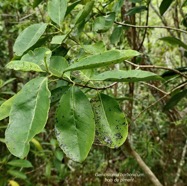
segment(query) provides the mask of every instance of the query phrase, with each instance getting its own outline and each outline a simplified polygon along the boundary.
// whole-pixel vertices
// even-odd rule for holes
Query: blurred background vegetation
[[[54,49],[52,50],[60,55],[65,55],[68,51],[68,57],[72,60],[83,55],[84,51],[82,46],[89,45],[102,41],[107,49],[118,48],[116,49],[131,48],[137,50],[144,54],[143,57],[134,59],[132,62],[138,65],[157,65],[180,70],[184,75],[187,69],[187,47],[182,44],[187,42],[187,0],[174,0],[167,10],[163,15],[159,10],[161,1],[157,0],[112,0],[108,1],[102,0],[95,1],[95,2],[92,14],[85,20],[85,24],[80,26],[71,34],[69,39],[58,47],[51,44],[50,42],[52,34],[56,32],[55,27],[49,27],[46,36],[36,45],[41,46],[49,46]],[[163,84],[155,83],[124,84],[120,83],[106,92],[110,94],[118,100],[121,107],[128,118],[129,124],[129,139],[133,147],[164,186],[183,186],[187,185],[187,158],[186,153],[187,143],[186,139],[187,135],[187,94],[179,95],[179,102],[173,101],[169,104],[169,109],[163,109],[168,100],[164,100],[158,101],[163,95],[162,91],[169,92],[174,88],[186,82],[186,79],[170,71],[156,68],[151,69],[161,76],[165,71],[167,80]],[[21,165],[16,160],[18,159],[11,155],[4,144],[4,133],[8,122],[7,118],[0,122],[0,186],[12,185],[13,186],[19,185],[34,186],[83,185],[87,186],[108,185],[147,186],[152,184],[133,155],[125,145],[117,149],[110,149],[100,145],[95,142],[91,151],[88,157],[82,164],[74,162],[66,157],[60,149],[54,134],[54,109],[50,110],[50,115],[46,129],[32,141],[27,165]],[[43,21],[48,22],[49,18],[46,12],[47,0],[14,0],[4,1],[0,0],[0,76],[0,104],[19,91],[24,84],[36,74],[30,73],[24,73],[12,71],[5,68],[5,65],[14,57],[13,50],[13,45],[19,33],[30,24]],[[77,2],[77,5],[67,17],[63,29],[67,32],[72,27],[74,18],[88,1],[76,1],[70,0],[69,5]],[[107,23],[104,28],[103,23],[96,28],[94,20],[98,17],[110,15],[111,11],[116,13],[115,23],[107,27]],[[114,180],[119,177],[112,177],[111,174],[124,174],[120,178],[122,183],[115,183]],[[185,85],[181,89],[177,89],[171,96],[173,96],[185,90]],[[127,69],[135,67],[126,64],[123,66]],[[156,29],[147,26],[158,26]],[[137,28],[129,26],[136,24]],[[178,29],[173,31],[172,27]],[[125,23],[123,26],[118,23]],[[119,68],[117,64],[114,68]],[[152,104],[157,100],[157,104]],[[176,100],[177,96],[172,99]],[[177,42],[174,38],[178,38]]]

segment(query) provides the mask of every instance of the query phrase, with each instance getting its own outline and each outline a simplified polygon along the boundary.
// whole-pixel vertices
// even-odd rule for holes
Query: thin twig
[[[71,81],[70,81],[66,79],[62,78],[63,80],[67,82],[75,85],[80,87],[92,89],[97,90],[104,90],[112,87],[118,83],[119,82],[115,82],[107,86],[103,87],[93,87],[86,85],[81,84]]]
[[[137,120],[140,116],[141,114],[142,116],[142,112],[143,113],[150,108],[161,101],[165,98],[170,95],[177,90],[187,85],[187,82],[184,83],[179,86],[178,86],[170,91],[170,92],[167,93],[163,96],[151,104],[138,114],[133,120],[133,121]]]
[[[186,139],[185,146],[183,148],[181,159],[179,163],[178,169],[177,172],[174,182],[174,186],[177,186],[177,183],[179,179],[181,172],[182,166],[184,165],[185,161],[185,157],[187,149],[187,141]]]
[[[164,91],[153,85],[145,82],[142,82],[142,84],[148,85],[150,87],[155,89],[160,92],[164,94],[166,94],[168,93]]]
[[[186,75],[175,69],[174,69],[167,67],[162,66],[148,65],[138,65],[131,62],[127,60],[124,61],[128,63],[129,63],[129,64],[134,66],[138,68],[147,68],[162,69],[172,71],[180,75],[181,76],[185,77],[187,80],[187,75]]]
[[[140,51],[142,47],[145,40],[147,33],[147,29],[149,28],[145,28],[142,40],[138,49],[138,51]],[[147,9],[146,20],[145,26],[148,26],[149,18],[149,8],[150,0],[147,5]]]
[[[122,26],[126,26],[136,28],[142,28],[155,29],[153,28],[158,29],[167,29],[181,32],[187,34],[187,30],[186,32],[185,30],[172,27],[166,26],[146,26],[136,25],[125,23],[115,21],[115,23]]]

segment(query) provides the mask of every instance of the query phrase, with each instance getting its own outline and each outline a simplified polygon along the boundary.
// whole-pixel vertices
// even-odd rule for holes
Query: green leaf
[[[78,5],[81,1],[82,0],[78,0],[72,3],[72,4],[68,6],[66,13],[66,15],[64,16],[66,16]]]
[[[51,103],[55,103],[60,100],[61,96],[69,89],[69,86],[61,86],[63,87],[58,87],[52,90],[51,93]]]
[[[86,3],[86,5],[85,5],[83,10],[79,13],[76,19],[75,24],[78,24],[84,21],[85,21],[85,20],[92,11],[94,5],[94,1],[88,1],[90,2]]]
[[[96,43],[92,45],[83,45],[84,50],[86,53],[93,54],[98,54],[102,52],[105,52],[106,48],[105,50],[105,46],[103,42],[100,42]]]
[[[11,81],[13,81],[17,78],[11,78],[9,79],[4,82],[3,81],[3,86],[7,85],[8,84],[13,82]],[[1,88],[1,87],[0,86],[0,88]]]
[[[32,62],[40,66],[41,69],[45,71],[47,70],[45,65],[45,61],[44,63],[45,59],[47,64],[49,67],[49,64],[52,52],[50,49],[43,47],[39,47],[41,48],[37,48],[33,51],[30,51],[24,55],[23,56],[21,59],[21,61],[27,61]]]
[[[9,116],[11,108],[12,105],[15,99],[15,98],[18,94],[18,93],[12,97],[4,102],[0,107],[0,120],[1,120]]]
[[[174,0],[162,0],[162,1],[159,7],[160,13],[162,15],[165,13],[173,1]]]
[[[106,16],[101,16],[96,18],[93,25],[93,31],[99,32],[99,33],[108,31],[113,25],[115,18],[115,13],[113,12],[108,15]]]
[[[162,80],[162,78],[158,75],[154,73],[148,71],[138,70],[130,70],[126,71],[122,70],[113,70],[111,71],[107,71],[100,74],[96,75],[91,78],[91,80],[98,81],[106,81],[123,82],[132,82],[145,81],[158,80]]]
[[[61,148],[68,157],[75,161],[80,162],[81,162],[86,159],[87,156],[91,148],[92,144],[94,140],[95,129],[94,116],[91,106],[91,105],[88,99],[83,92],[76,87],[73,86],[63,95],[60,101],[60,103],[56,113],[56,136]]]
[[[19,171],[13,170],[8,170],[7,173],[17,178],[25,180],[26,178],[27,180],[27,178],[26,174],[23,173]]]
[[[51,44],[62,44],[62,42],[63,42],[67,35],[56,35],[58,36],[54,36],[52,39]]]
[[[161,76],[161,77],[166,78],[171,78],[176,75],[180,75],[179,74],[171,70],[167,70],[169,71],[165,71]],[[174,68],[174,70],[176,70],[180,72],[187,72],[187,67],[177,67],[179,68]]]
[[[7,164],[12,166],[19,167],[28,168],[33,167],[30,161],[22,159],[18,159],[20,160],[13,160],[8,162]]]
[[[174,37],[168,37],[170,36],[166,37],[163,37],[158,40],[160,40],[164,41],[172,45],[177,45],[182,47],[186,49],[187,49],[187,45],[181,41],[181,40]]]
[[[48,12],[49,16],[53,22],[54,22],[60,26],[61,27],[66,13],[67,7],[67,0],[50,0],[48,4]]]
[[[116,26],[113,31],[110,37],[110,40],[112,44],[117,44],[120,40],[121,36],[123,32],[123,27],[121,26]]]
[[[8,126],[5,132],[5,138],[6,144],[10,152],[15,156],[20,158],[24,158],[28,154],[30,146],[29,143],[34,136],[42,131],[45,125],[47,120],[50,102],[50,93],[47,86],[48,81],[47,78],[40,77],[32,80],[27,83],[16,97],[10,111],[10,117]]]
[[[17,60],[9,62],[6,66],[6,68],[15,70],[26,71],[32,71],[39,72],[43,72],[43,70],[36,64],[31,62]]]
[[[143,1],[141,0],[129,0],[130,2],[135,3],[141,3]]]
[[[119,63],[124,61],[125,60],[139,55],[140,53],[136,51],[132,50],[110,50],[112,51],[107,51],[100,54],[92,55],[85,58],[81,59],[77,62],[71,65],[71,66],[64,70],[64,72],[69,71],[77,70],[86,69],[96,68],[106,66],[113,64]]]
[[[127,122],[123,113],[120,109],[118,104],[115,99],[107,95],[103,94],[99,94],[96,98],[91,101],[92,103],[95,117],[96,125],[96,138],[103,144],[111,148],[116,148],[122,145],[126,139],[128,134],[128,127]]]
[[[16,55],[19,56],[20,56],[31,47],[36,43],[45,31],[47,27],[47,24],[45,23],[37,23],[39,24],[34,24],[30,26],[23,30],[23,31],[17,38],[14,45],[13,49]]]
[[[165,111],[166,111],[173,108],[173,107],[177,105],[180,100],[185,97],[187,97],[187,89],[184,90],[179,92],[172,96],[167,102],[163,109]]]
[[[35,8],[44,0],[34,0],[32,7],[33,5],[33,8]]]
[[[50,62],[49,66],[49,70],[53,75],[58,77],[62,77],[62,75],[66,76],[66,77],[70,78],[70,73],[68,72],[64,74],[63,73],[64,69],[66,69],[69,65],[67,61],[64,57],[58,56],[52,56]]]
[[[147,8],[146,6],[137,6],[132,8],[126,13],[126,16],[131,16],[137,13],[139,13],[148,9]]]
[[[186,27],[187,27],[187,13],[182,21],[182,24]]]

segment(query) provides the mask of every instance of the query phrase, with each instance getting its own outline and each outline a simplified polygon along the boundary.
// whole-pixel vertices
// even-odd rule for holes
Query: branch
[[[80,87],[92,89],[97,90],[104,90],[112,87],[118,83],[119,82],[115,82],[107,86],[101,87],[93,87],[86,85],[81,84],[71,81],[68,80],[64,78],[62,78],[63,80],[67,82],[75,85]]]
[[[142,40],[138,49],[138,51],[140,51],[142,47],[145,40],[147,33],[147,29],[149,28],[145,28]],[[150,0],[147,5],[147,12],[146,17],[146,21],[145,25],[148,26],[149,18],[149,10],[150,12],[149,8]]]
[[[148,65],[138,65],[131,62],[127,60],[124,61],[128,63],[129,63],[129,64],[138,68],[149,68],[160,69],[169,70],[175,72],[175,73],[180,75],[181,76],[185,77],[187,80],[187,75],[186,75],[175,69],[170,68],[162,66]]]
[[[132,148],[130,143],[128,139],[127,139],[125,143],[125,146],[127,150],[135,159],[141,168],[148,177],[153,184],[155,186],[163,186],[152,171],[151,170],[145,163],[138,153]]]
[[[143,112],[144,112],[159,102],[165,98],[170,95],[177,90],[187,85],[187,82],[185,82],[183,83],[170,91],[171,92],[165,93],[166,94],[151,104],[137,115],[133,120],[134,121],[140,117],[140,114],[141,116]]]
[[[165,29],[172,30],[180,32],[187,34],[187,30],[186,32],[185,30],[172,27],[166,26],[146,26],[134,25],[126,23],[119,22],[115,21],[116,24],[123,26],[131,27],[136,28],[142,28],[155,29],[153,28],[160,29]]]

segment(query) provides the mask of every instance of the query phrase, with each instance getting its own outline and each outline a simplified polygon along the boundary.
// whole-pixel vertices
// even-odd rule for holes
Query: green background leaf
[[[146,6],[136,6],[138,7],[134,7],[129,10],[126,14],[127,16],[131,16],[137,13],[139,13],[148,9],[147,8]]]
[[[8,162],[7,164],[12,166],[19,167],[28,168],[33,167],[30,161],[22,159],[18,159],[20,160],[13,160]]]
[[[177,105],[180,100],[185,97],[187,97],[187,89],[184,90],[179,92],[172,96],[167,102],[163,109],[165,111],[166,111],[173,108],[173,107]]]
[[[8,170],[7,173],[17,178],[25,180],[26,179],[27,179],[26,173],[25,175],[24,173],[17,170]]]
[[[159,8],[161,16],[162,15],[163,15],[169,7],[173,1],[174,0],[162,0],[162,1]]]
[[[47,24],[45,23],[38,23],[30,26],[23,30],[23,31],[17,38],[14,45],[13,49],[16,55],[19,56],[20,56],[31,47],[36,43],[45,31],[47,27]]]
[[[65,92],[60,101],[60,103],[56,113],[56,133],[57,139],[61,148],[68,157],[75,161],[80,162],[81,162],[86,159],[87,156],[91,148],[92,144],[94,140],[95,128],[94,115],[92,110],[91,105],[88,99],[83,92],[76,87],[72,86],[69,90]]]
[[[172,45],[177,45],[182,47],[186,49],[187,49],[187,45],[181,41],[181,40],[174,37],[168,37],[170,36],[166,37],[163,37],[158,40],[160,40],[164,41]]]
[[[93,25],[93,31],[100,32],[98,33],[102,32],[105,32],[109,30],[113,25],[115,18],[115,13],[113,12],[108,15],[106,16],[101,16],[96,18]]]
[[[53,21],[61,27],[66,13],[67,7],[67,0],[50,0],[48,4],[48,12],[49,16],[51,19]]]
[[[83,9],[78,15],[76,19],[75,24],[80,24],[80,23],[85,21],[85,20],[91,12],[93,8],[94,4],[94,1],[90,1],[87,3],[86,4]]]

